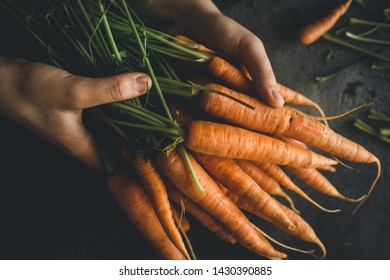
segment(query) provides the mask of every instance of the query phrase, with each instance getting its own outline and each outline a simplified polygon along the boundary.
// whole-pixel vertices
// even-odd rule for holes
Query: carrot
[[[246,68],[242,66],[242,70],[236,67],[226,60],[217,56],[213,56],[208,63],[208,70],[217,78],[224,84],[231,88],[252,96],[256,97],[255,93],[256,91],[255,87],[249,73],[247,72]],[[317,110],[320,114],[323,119],[326,118],[323,110],[318,104],[306,97],[302,94],[287,87],[277,82],[277,88],[279,91],[285,102],[297,105],[302,105],[311,107]]]
[[[234,91],[220,85],[213,84],[209,84],[208,87],[221,91],[257,108],[253,110],[245,106],[239,106],[233,101],[228,98],[209,92],[202,94],[199,102],[203,111],[215,117],[221,118],[229,122],[244,128],[260,132],[271,133],[288,137],[295,139],[329,153],[337,157],[343,158],[350,161],[365,163],[375,163],[377,167],[377,174],[365,197],[354,210],[353,214],[361,207],[365,200],[369,197],[381,175],[381,164],[378,158],[359,144],[352,141],[335,132],[331,129],[296,109],[290,109],[287,107],[277,108],[273,108],[264,104],[258,100],[249,96]],[[227,140],[216,138],[222,143]],[[323,167],[329,166],[333,164],[324,164]]]
[[[279,92],[285,101],[285,102],[298,105],[303,105],[311,107],[317,110],[323,119],[324,122],[327,126],[327,122],[325,114],[322,108],[316,103],[302,94],[287,87],[279,83],[277,83],[277,87],[279,91]]]
[[[313,43],[321,37],[334,26],[341,16],[345,14],[349,8],[353,0],[349,0],[341,4],[330,11],[329,13],[313,23],[306,26],[300,31],[299,36],[299,40],[302,44],[307,45]]]
[[[134,169],[139,178],[142,185],[145,189],[150,199],[157,216],[167,235],[172,242],[185,256],[189,258],[189,256],[184,243],[173,219],[171,208],[163,179],[162,179],[158,170],[150,159],[146,159],[144,154],[139,152],[133,157],[128,150],[124,148],[122,152],[123,157]]]
[[[157,162],[161,171],[174,185],[188,197],[216,218],[227,228],[231,231],[233,235],[238,241],[258,254],[270,258],[285,258],[286,255],[276,250],[269,244],[262,241],[245,216],[222,192],[218,187],[215,182],[190,154],[188,155],[193,168],[205,192],[200,192],[196,187],[183,157],[178,151],[173,151],[168,155],[162,154],[157,157]]]
[[[320,192],[331,196],[336,197],[345,201],[354,202],[358,202],[364,199],[365,195],[359,198],[355,199],[346,197],[340,193],[332,183],[323,175],[315,168],[300,168],[285,166],[289,171],[299,179],[314,189]],[[276,136],[277,138],[282,140],[288,143],[308,149],[308,147],[303,143],[287,137]],[[335,170],[329,170],[334,171]]]
[[[358,202],[364,199],[365,195],[359,198],[355,199],[346,197],[340,193],[334,185],[322,174],[318,170],[314,168],[296,168],[287,166],[286,168],[294,175],[303,182],[314,189],[324,194],[338,198],[345,201],[354,202]]]
[[[191,122],[193,121],[193,120],[188,111],[188,109],[186,109],[178,103],[171,102],[169,105],[169,109],[173,118],[180,126],[185,127]]]
[[[292,191],[296,193],[323,211],[332,213],[341,211],[339,209],[333,210],[331,210],[327,209],[320,205],[312,199],[295,184],[292,181],[287,175],[279,166],[275,164],[265,163],[255,163],[258,167],[264,171],[272,177],[279,183],[283,186]]]
[[[208,229],[212,232],[216,234],[219,238],[232,244],[236,244],[236,239],[232,235],[225,227],[223,224],[222,224],[211,215],[194,202],[187,197],[175,187],[167,183],[167,188],[169,196],[176,204],[184,207],[187,212],[193,216]]]
[[[209,155],[238,159],[245,159],[264,162],[271,162],[277,164],[306,167],[320,167],[338,163],[333,160],[305,149],[299,148],[274,138],[241,128],[219,123],[198,120],[192,122],[188,125],[188,129],[185,144],[190,150]]]
[[[319,258],[324,258],[326,255],[326,249],[323,244],[317,236],[312,227],[297,213],[291,209],[279,202],[277,202],[280,207],[297,226],[296,230],[292,231],[286,230],[286,228],[281,224],[272,220],[270,220],[261,213],[241,199],[236,195],[229,191],[225,186],[219,185],[223,192],[240,208],[258,217],[276,225],[278,227],[290,235],[302,240],[315,244],[320,248],[322,252],[322,256]]]
[[[204,155],[195,152],[193,155],[206,171],[213,177],[235,194],[239,196],[249,204],[256,208],[266,216],[267,216],[272,220],[279,220],[281,224],[284,224],[287,229],[294,230],[295,226],[287,217],[283,211],[278,207],[274,199],[257,184],[249,175],[245,173],[235,161],[231,159],[217,157]]]
[[[285,199],[290,205],[290,206],[294,211],[299,212],[296,208],[292,199],[286,192],[284,192],[277,181],[255,165],[254,162],[243,160],[235,160],[245,173],[246,173],[265,191],[271,195],[280,197]]]
[[[200,44],[196,42],[188,37],[179,34],[174,37],[176,43],[180,44],[188,48],[199,52],[209,57],[213,56],[215,53],[214,51],[208,48],[202,44]]]
[[[182,260],[186,258],[169,239],[159,221],[156,215],[152,205],[141,185],[134,176],[129,175],[129,172],[121,170],[113,174],[108,180],[108,187],[118,202],[120,206],[132,222],[159,254],[163,259],[178,259]]]
[[[230,87],[245,93],[253,95],[255,92],[255,88],[252,80],[246,77],[239,69],[229,62],[221,57],[217,56],[212,56],[208,62],[207,67],[210,73],[211,73],[217,78],[224,84]]]

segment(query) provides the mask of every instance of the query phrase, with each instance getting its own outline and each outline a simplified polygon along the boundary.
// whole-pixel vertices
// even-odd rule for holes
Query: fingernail
[[[284,100],[279,91],[275,88],[273,90],[272,88],[271,94],[272,92],[272,96],[275,101],[275,105],[278,107],[282,106],[284,104]]]
[[[145,93],[149,88],[150,90],[151,84],[151,80],[149,76],[145,75],[141,75],[136,78],[137,86],[137,91],[141,94]]]

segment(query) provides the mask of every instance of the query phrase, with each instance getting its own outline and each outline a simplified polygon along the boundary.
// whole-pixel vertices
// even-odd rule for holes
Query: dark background
[[[92,171],[23,128],[5,119],[0,117],[0,222],[0,259],[154,259],[158,257],[134,228],[119,208],[106,187],[104,176]],[[251,30],[263,40],[277,78],[279,82],[305,94],[323,107],[327,115],[334,115],[366,102],[375,102],[375,109],[390,115],[390,73],[385,71],[375,72],[375,75],[382,75],[388,79],[368,77],[369,63],[365,60],[328,82],[319,84],[314,81],[314,76],[328,73],[353,61],[360,60],[361,56],[322,40],[310,46],[302,46],[296,41],[299,28],[323,14],[340,1],[278,0],[262,0],[214,1],[223,12]],[[342,212],[335,214],[324,213],[291,193],[303,216],[313,227],[328,249],[327,259],[390,259],[390,246],[388,237],[390,232],[389,213],[390,209],[389,172],[389,145],[364,134],[353,127],[351,122],[358,117],[365,119],[367,108],[329,123],[332,129],[360,143],[381,159],[383,170],[382,175],[372,195],[356,215],[351,215],[354,205],[316,193],[296,180],[305,191],[319,202],[330,208],[341,208]],[[199,259],[262,259],[240,247],[226,244],[199,225],[196,220],[190,218],[192,228],[188,234]],[[326,175],[344,195],[356,197],[366,193],[375,175],[375,165],[353,164],[359,173],[340,166],[336,173]],[[261,221],[251,218],[269,233],[290,245],[307,246],[275,230]],[[354,3],[348,15],[358,15],[367,12]],[[313,259],[306,255],[287,252],[291,259]],[[335,58],[326,64],[325,57],[332,48]],[[386,1],[370,1],[366,3],[375,8]],[[338,26],[344,25],[348,17],[344,17]]]

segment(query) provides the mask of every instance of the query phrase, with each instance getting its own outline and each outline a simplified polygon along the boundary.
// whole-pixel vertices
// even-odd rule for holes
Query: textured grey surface
[[[91,171],[22,128],[4,119],[0,119],[1,188],[0,195],[5,210],[1,212],[2,229],[0,235],[1,244],[0,259],[139,259],[156,258],[153,252],[129,223],[107,191],[103,177]],[[280,0],[255,0],[227,1],[215,1],[223,11],[259,36],[264,42],[278,81],[303,93],[320,104],[329,116],[366,102],[376,102],[375,108],[390,115],[390,80],[368,78],[362,75],[367,69],[367,63],[362,63],[327,83],[319,84],[314,81],[314,75],[327,73],[358,58],[359,56],[322,40],[308,47],[299,44],[296,37],[298,29],[334,5],[338,1]],[[359,132],[350,124],[355,117],[365,117],[365,109],[348,116],[330,122],[331,127],[337,132],[362,144],[378,156],[383,164],[382,176],[370,198],[354,217],[351,213],[354,205],[321,195],[302,185],[303,189],[324,206],[343,209],[339,214],[324,213],[292,194],[303,216],[313,227],[328,249],[328,259],[390,259],[390,242],[388,238],[390,231],[389,149],[389,145]],[[224,244],[192,219],[192,228],[189,235],[199,259],[261,259],[241,248]],[[374,165],[353,164],[360,172],[351,171],[340,166],[335,174],[326,174],[344,195],[356,197],[366,193],[375,175]],[[306,246],[255,219],[251,217],[269,233],[291,245]],[[346,87],[358,81],[363,83],[354,96],[345,93]],[[323,58],[330,49],[334,50],[334,59],[326,64]],[[291,259],[312,259],[307,256],[295,253],[289,253]],[[356,5],[351,11],[358,14],[362,12]],[[382,1],[369,0],[374,5]]]

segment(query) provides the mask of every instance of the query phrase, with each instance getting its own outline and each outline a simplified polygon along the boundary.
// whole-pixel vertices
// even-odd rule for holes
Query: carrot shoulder
[[[334,26],[341,16],[345,14],[349,8],[353,0],[349,0],[338,6],[332,10],[326,15],[315,22],[306,26],[300,31],[299,36],[299,40],[302,44],[306,45],[310,44],[314,42],[322,36]]]
[[[190,161],[201,185],[203,186],[204,191],[202,192],[197,189],[194,183],[184,159],[179,152],[173,150],[169,155],[161,154],[157,159],[158,166],[163,174],[182,192],[193,201],[195,202],[221,222],[225,227],[231,231],[233,235],[238,241],[258,254],[270,258],[285,258],[286,255],[274,249],[271,245],[266,243],[262,240],[254,229],[249,221],[246,217],[237,207],[234,203],[227,198],[219,188],[215,182],[190,154]]]
[[[150,201],[142,187],[135,177],[128,174],[128,172],[122,171],[117,171],[108,179],[108,187],[125,213],[136,227],[143,235],[146,239],[156,250],[163,259],[178,259],[182,260],[186,258],[169,239],[159,221],[157,217]]]

